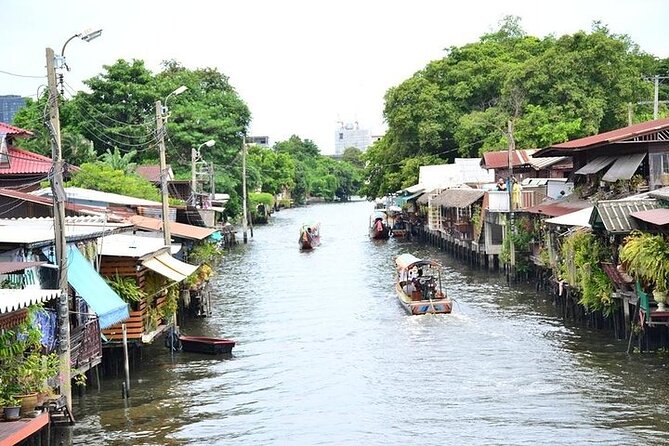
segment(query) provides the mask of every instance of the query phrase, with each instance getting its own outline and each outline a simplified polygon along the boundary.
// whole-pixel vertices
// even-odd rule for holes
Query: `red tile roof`
[[[33,134],[32,132],[4,123],[0,122],[0,133],[16,136],[32,136]]]
[[[501,169],[508,168],[508,162],[509,158],[507,149],[503,151],[491,152],[487,152],[483,154],[483,159],[482,166],[486,169]],[[525,166],[530,164],[530,155],[535,151],[521,150],[516,150],[513,152],[512,159],[513,167]]]
[[[8,152],[9,163],[0,163],[0,176],[5,175],[30,174],[47,174],[51,171],[52,163],[51,158],[10,146]]]
[[[568,154],[569,151],[584,150],[604,145],[632,139],[656,132],[669,129],[669,118],[660,119],[649,121],[618,129],[550,146],[539,151],[533,156],[554,156],[557,154]]]

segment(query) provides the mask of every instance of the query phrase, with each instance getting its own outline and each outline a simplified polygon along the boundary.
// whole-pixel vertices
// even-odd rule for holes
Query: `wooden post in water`
[[[130,384],[129,363],[128,350],[127,337],[127,333],[126,324],[124,323],[122,324],[123,344],[124,359],[125,381],[124,398],[128,398],[130,389]]]

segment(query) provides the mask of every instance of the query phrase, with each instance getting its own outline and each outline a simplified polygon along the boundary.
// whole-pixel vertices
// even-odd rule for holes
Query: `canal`
[[[77,422],[65,444],[88,445],[353,445],[448,444],[497,445],[576,444],[637,445],[669,443],[667,358],[661,355],[625,355],[627,344],[605,333],[565,324],[555,313],[549,301],[530,286],[508,287],[502,275],[472,270],[435,249],[407,241],[371,241],[366,234],[371,202],[314,205],[275,213],[269,225],[255,228],[251,241],[227,253],[214,284],[214,313],[210,318],[186,321],[186,333],[235,338],[238,342],[232,358],[221,359],[186,353],[170,353],[160,341],[145,351],[141,368],[132,372],[130,400],[121,400],[121,379],[103,379],[102,390],[90,389],[74,401]],[[406,252],[443,261],[448,293],[456,300],[452,315],[407,316],[393,294],[394,256]],[[320,220],[322,244],[312,252],[299,252],[297,244],[299,224],[312,220]]]

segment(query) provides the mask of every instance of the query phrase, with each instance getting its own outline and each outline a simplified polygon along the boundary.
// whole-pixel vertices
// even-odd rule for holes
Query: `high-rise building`
[[[0,122],[8,123],[12,123],[13,118],[16,113],[25,105],[25,98],[17,95],[0,95]]]
[[[360,128],[357,122],[353,124],[340,122],[340,126],[335,132],[335,156],[340,156],[348,147],[354,147],[364,152],[372,143],[372,138],[369,130]]]

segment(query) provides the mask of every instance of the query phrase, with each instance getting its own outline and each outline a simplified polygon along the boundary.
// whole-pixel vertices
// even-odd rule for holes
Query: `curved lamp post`
[[[191,155],[191,190],[190,201],[192,206],[196,206],[197,202],[196,187],[197,189],[196,180],[196,162],[201,159],[200,149],[204,146],[211,147],[215,145],[215,141],[213,139],[205,142],[199,145],[197,149],[192,148]]]
[[[68,39],[64,44],[61,50],[60,56],[60,60],[63,66],[70,72],[70,69],[66,62],[65,57],[65,50],[68,43],[72,40],[76,38],[81,38],[84,42],[89,42],[100,36],[103,30],[101,29],[94,31],[87,31],[75,34]]]

